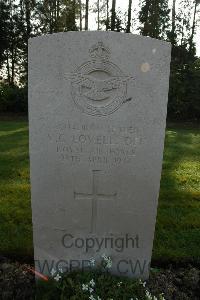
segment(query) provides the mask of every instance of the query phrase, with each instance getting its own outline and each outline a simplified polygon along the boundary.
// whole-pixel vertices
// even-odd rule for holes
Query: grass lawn
[[[200,167],[199,159],[200,157],[200,130],[196,128],[175,125],[168,128],[166,134],[164,159],[159,203],[153,254],[153,259],[156,261],[170,262],[197,261],[200,256]],[[0,253],[6,256],[11,255],[23,257],[24,256],[32,256],[33,252],[32,243],[31,212],[29,172],[28,141],[28,124],[24,121],[1,121],[0,124]]]

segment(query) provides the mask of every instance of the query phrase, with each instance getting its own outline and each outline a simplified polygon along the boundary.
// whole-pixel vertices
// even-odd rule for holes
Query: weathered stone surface
[[[59,262],[68,269],[85,266],[88,260],[93,257],[98,261],[103,253],[111,257],[113,262],[112,271],[118,274],[144,278],[148,277],[148,265],[151,258],[162,162],[168,90],[168,83],[170,59],[170,47],[168,43],[136,35],[110,32],[69,32],[34,38],[29,41],[29,106],[32,207],[36,269],[47,274]],[[44,259],[49,263],[43,270]]]

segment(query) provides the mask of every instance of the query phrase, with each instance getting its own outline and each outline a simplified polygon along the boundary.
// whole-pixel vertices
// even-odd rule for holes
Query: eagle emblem
[[[89,50],[92,60],[87,62],[82,65],[73,73],[67,74],[67,78],[71,79],[71,89],[72,97],[75,103],[79,109],[83,112],[91,115],[104,116],[108,115],[112,113],[118,109],[121,105],[130,99],[127,100],[127,85],[128,81],[134,79],[130,76],[125,76],[119,68],[113,63],[109,61],[110,50],[100,41]]]

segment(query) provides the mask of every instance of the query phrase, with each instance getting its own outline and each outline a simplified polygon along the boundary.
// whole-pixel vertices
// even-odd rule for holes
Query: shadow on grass
[[[1,156],[0,157],[1,171],[0,175],[1,181],[6,181],[10,179],[15,179],[16,181],[16,176],[20,176],[20,171],[22,172],[25,170],[29,172],[28,168],[29,168],[28,142],[28,132],[27,127],[23,126],[14,130],[11,128],[4,129],[3,133],[0,133],[0,152]]]
[[[169,128],[166,133],[165,148],[161,184],[158,211],[155,236],[153,252],[153,264],[159,265],[160,264],[176,263],[180,264],[191,263],[199,263],[200,251],[198,246],[200,243],[200,236],[199,232],[200,222],[199,218],[200,208],[199,202],[200,197],[198,171],[199,173],[199,158],[200,152],[199,147],[200,137],[198,129],[175,129]]]
[[[32,231],[30,193],[29,170],[28,139],[28,130],[27,123],[13,122],[4,122],[0,122],[0,203],[0,251],[1,255],[16,257],[31,256],[33,255],[32,244]]]

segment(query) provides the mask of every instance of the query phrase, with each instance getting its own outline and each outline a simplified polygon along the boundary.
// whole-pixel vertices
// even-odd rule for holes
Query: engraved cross
[[[92,192],[91,194],[81,193],[74,192],[74,199],[77,200],[91,200],[92,202],[92,207],[91,226],[91,233],[95,233],[96,229],[97,221],[97,202],[100,200],[115,200],[117,195],[117,193],[109,194],[99,193],[98,190],[98,182],[99,176],[98,176],[101,171],[99,170],[93,170],[92,172],[93,176],[92,187]]]

